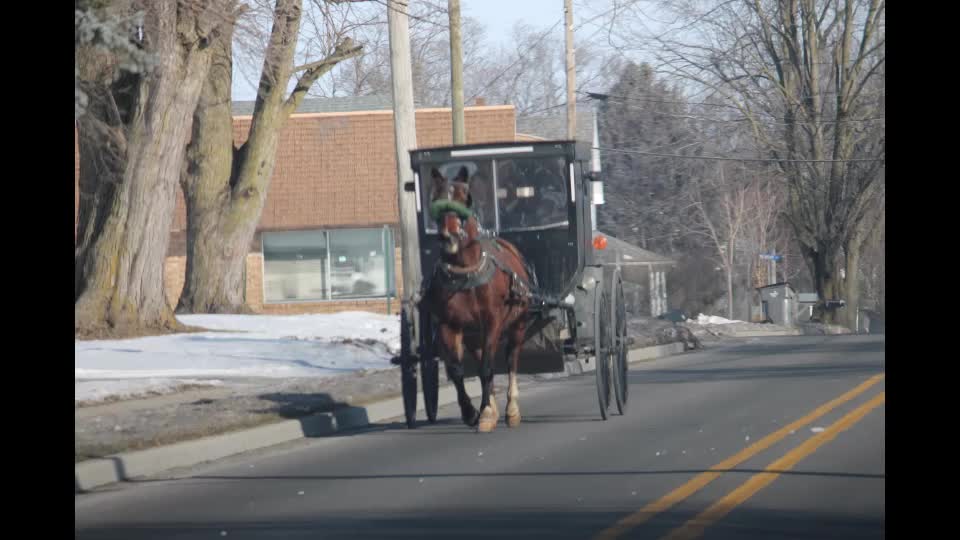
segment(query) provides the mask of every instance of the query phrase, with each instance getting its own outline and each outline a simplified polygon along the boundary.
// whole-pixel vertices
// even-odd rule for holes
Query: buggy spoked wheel
[[[612,330],[610,318],[611,314],[610,300],[608,292],[604,290],[602,285],[598,283],[598,291],[595,297],[596,307],[594,314],[595,328],[594,336],[595,340],[596,380],[600,410],[602,419],[607,420],[611,402],[612,380]]]
[[[625,415],[627,407],[629,383],[628,376],[627,324],[622,279],[620,274],[617,270],[614,274],[612,284],[613,294],[611,306],[611,316],[614,328],[613,337],[613,365],[615,398],[619,415]]]
[[[409,324],[405,310],[401,315],[401,352],[400,357],[401,379],[401,385],[405,415],[407,427],[411,429],[416,427],[417,393],[417,362],[412,353],[410,339]]]

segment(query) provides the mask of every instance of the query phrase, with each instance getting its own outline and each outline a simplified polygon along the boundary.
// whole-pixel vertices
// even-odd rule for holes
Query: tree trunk
[[[860,306],[860,289],[859,266],[861,246],[859,239],[853,239],[845,248],[845,258],[844,299],[846,303],[845,309],[845,326],[856,332],[858,331],[857,322],[857,316]]]
[[[805,257],[811,264],[815,288],[821,303],[814,310],[822,323],[833,324],[838,320],[836,308],[826,309],[825,301],[839,299],[837,294],[839,290],[836,272],[836,252],[831,249],[816,251],[804,245]]]
[[[726,286],[727,288],[727,319],[733,320],[734,298],[733,284],[734,264],[732,253],[732,241],[728,246],[728,253],[725,267],[727,282]]]
[[[232,54],[232,32],[225,32],[212,43],[213,61],[194,115],[192,135],[186,154],[186,165],[181,180],[187,211],[187,244],[185,282],[177,307],[177,313],[250,313],[244,302],[244,267],[252,236],[249,224],[257,221],[240,219],[234,215],[239,206],[233,205],[234,165],[239,159],[233,144],[233,123],[231,102]]]
[[[248,139],[239,149],[234,148],[231,101],[232,61],[231,33],[225,31],[212,44],[214,59],[200,103],[195,112],[193,134],[187,153],[187,164],[181,180],[187,207],[187,258],[185,282],[177,307],[177,313],[238,313],[251,311],[244,303],[244,269],[248,252],[259,222],[274,168],[280,131],[286,119],[299,105],[310,86],[339,62],[361,53],[347,37],[338,45],[335,52],[324,60],[296,68],[303,72],[292,94],[285,99],[287,83],[294,71],[293,60],[301,14],[301,0],[279,0],[274,11],[274,24],[266,54]]]
[[[97,99],[78,123],[80,162],[80,199],[75,265],[75,334],[77,338],[130,336],[182,330],[166,300],[163,287],[163,267],[169,241],[177,181],[191,127],[191,118],[210,64],[210,52],[205,46],[205,35],[217,26],[208,24],[214,3],[183,5],[163,2],[148,5],[148,28],[143,29],[158,63],[149,73],[126,81],[126,88],[111,87],[92,75],[87,84]],[[94,74],[103,64],[94,51],[77,51],[78,67],[87,74]]]

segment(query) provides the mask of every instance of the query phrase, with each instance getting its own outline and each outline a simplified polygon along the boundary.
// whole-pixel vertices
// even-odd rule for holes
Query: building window
[[[394,276],[393,237],[389,227],[378,228],[271,232],[262,234],[264,268],[263,275],[264,298],[266,303],[275,303],[385,297],[395,295]]]

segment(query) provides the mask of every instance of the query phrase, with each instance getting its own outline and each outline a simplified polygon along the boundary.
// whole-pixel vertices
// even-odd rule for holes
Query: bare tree
[[[351,36],[353,40],[364,44],[364,54],[343,61],[333,68],[328,76],[314,84],[308,92],[308,96],[327,97],[369,95],[391,95],[386,0],[309,0],[304,3],[301,27],[294,57],[297,63],[307,63],[312,59],[330,56],[344,37]],[[439,106],[449,99],[449,51],[444,52],[448,38],[446,10],[439,3],[419,1],[408,3],[405,9],[410,15],[410,30],[415,96],[416,102]],[[268,0],[255,0],[257,15],[249,18],[246,27],[237,31],[234,52],[238,71],[254,87],[259,79],[273,17],[273,9]],[[469,18],[463,18],[465,69],[469,69],[473,58],[482,50],[477,44],[483,37],[482,27]]]
[[[87,98],[85,113],[77,120],[80,161],[80,195],[75,265],[75,329],[77,337],[123,336],[181,329],[163,295],[162,268],[167,249],[180,167],[192,125],[192,117],[213,57],[211,43],[222,29],[232,23],[234,2],[227,0],[171,2],[111,2],[102,8],[82,3],[77,9],[95,11],[99,20],[143,22],[123,26],[130,42],[156,60],[152,68],[141,72],[121,68],[124,57],[114,49],[101,47],[94,41],[78,42],[75,52],[79,88]],[[142,11],[142,18],[133,16]]]
[[[773,159],[788,183],[787,214],[821,299],[840,298],[839,269],[845,266],[843,252],[852,250],[853,237],[882,189],[882,172],[885,149],[882,82],[885,57],[885,2],[881,0],[749,0],[695,2],[684,0],[665,0],[659,3],[661,11],[675,18],[662,33],[636,32],[639,22],[629,11],[619,13],[611,34],[635,36],[637,42],[655,46],[660,69],[689,83],[691,90],[720,97],[740,114],[739,120],[749,126],[759,158]],[[835,321],[836,315],[831,309],[822,315],[827,322]],[[845,296],[856,295],[854,282],[847,284]]]
[[[744,226],[741,245],[742,251],[741,255],[746,267],[745,277],[747,292],[766,285],[771,281],[776,282],[778,277],[769,273],[770,263],[760,255],[776,250],[782,236],[781,217],[784,208],[783,185],[763,176],[763,171],[753,171],[747,174],[755,175],[753,181],[749,184],[747,194],[747,205],[751,210],[751,218]],[[747,294],[744,299],[748,308],[753,305],[753,294]]]
[[[265,53],[259,88],[248,137],[239,147],[234,147],[231,102],[232,56],[232,32],[224,32],[211,42],[215,63],[203,87],[202,97],[193,114],[193,130],[181,176],[181,182],[187,205],[187,258],[185,283],[177,308],[178,312],[226,313],[243,311],[244,267],[247,253],[261,215],[274,167],[280,130],[288,117],[295,111],[314,82],[341,61],[359,54],[363,48],[344,35],[333,51],[325,58],[295,67],[293,60],[300,28],[302,0],[277,0],[273,12],[273,26]],[[287,83],[296,73],[296,83],[291,93],[287,91]]]
[[[751,207],[751,195],[756,189],[752,183],[741,178],[727,179],[726,164],[720,161],[717,166],[715,175],[708,175],[701,181],[691,183],[690,196],[690,204],[696,211],[697,221],[688,227],[689,231],[705,237],[712,243],[716,250],[717,259],[725,274],[727,286],[727,318],[733,319],[734,301],[734,283],[737,265],[737,252],[741,249],[742,237],[752,218]]]

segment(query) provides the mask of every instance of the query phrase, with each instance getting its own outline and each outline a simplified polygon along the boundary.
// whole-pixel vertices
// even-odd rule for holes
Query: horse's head
[[[455,255],[474,242],[479,234],[479,225],[471,209],[472,205],[472,198],[469,191],[467,167],[461,167],[457,175],[452,181],[448,181],[435,167],[432,171],[433,187],[430,210],[432,218],[436,221],[441,241],[445,252],[449,255]]]

